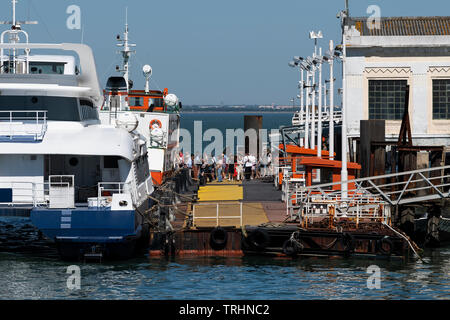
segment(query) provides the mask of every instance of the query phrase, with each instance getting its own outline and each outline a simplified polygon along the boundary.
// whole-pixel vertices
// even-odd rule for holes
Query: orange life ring
[[[162,128],[162,124],[160,120],[156,119],[153,119],[150,123],[149,128],[152,129],[154,124],[156,123],[159,127],[160,128]]]

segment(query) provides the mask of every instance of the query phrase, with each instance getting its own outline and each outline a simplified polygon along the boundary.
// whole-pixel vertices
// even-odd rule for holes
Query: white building
[[[443,146],[450,146],[450,17],[396,17],[394,18],[382,18],[378,28],[373,24],[369,24],[367,18],[347,18],[344,30],[347,52],[346,75],[346,100],[348,131],[349,137],[359,137],[360,127],[360,120],[386,119],[386,139],[398,139],[405,102],[405,93],[406,85],[410,85],[410,99],[409,110],[414,145]]]

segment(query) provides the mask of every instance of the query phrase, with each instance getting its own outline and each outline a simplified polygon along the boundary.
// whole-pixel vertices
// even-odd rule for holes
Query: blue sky
[[[167,87],[181,98],[184,104],[291,104],[290,99],[297,94],[297,83],[300,74],[287,66],[293,55],[309,56],[313,49],[313,42],[307,37],[310,30],[322,30],[325,37],[321,44],[327,48],[329,39],[340,41],[340,25],[336,15],[344,6],[345,0],[300,1],[296,0],[229,0],[225,1],[211,0],[165,0],[161,1],[123,0],[19,0],[17,17],[40,21],[38,26],[26,26],[33,42],[81,42],[81,31],[66,29],[67,7],[73,4],[81,6],[84,42],[92,47],[95,54],[100,82],[104,84],[108,76],[115,74],[114,67],[121,61],[116,53],[115,35],[123,32],[125,20],[125,8],[128,7],[131,38],[137,45],[137,54],[132,60],[132,77],[136,87],[144,87],[144,79],[141,72],[142,65],[149,63],[153,68],[152,88],[158,89]],[[450,13],[450,3],[445,0],[410,1],[404,0],[350,0],[351,16],[367,16],[366,10],[369,5],[379,5],[383,16],[445,15]],[[0,20],[11,20],[10,0],[2,0]],[[340,64],[336,70],[339,78]]]

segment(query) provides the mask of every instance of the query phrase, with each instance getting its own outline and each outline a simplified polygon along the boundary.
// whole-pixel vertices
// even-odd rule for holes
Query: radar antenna
[[[149,85],[149,81],[152,74],[152,69],[150,65],[145,65],[143,68],[143,72],[145,79],[146,77],[145,92],[147,94],[149,94],[150,90]]]
[[[122,73],[127,85],[128,92],[132,88],[131,82],[129,78],[129,72],[130,64],[129,62],[131,55],[136,53],[136,51],[130,49],[137,46],[134,44],[130,44],[128,34],[129,36],[128,15],[128,8],[126,8],[126,18],[125,31],[123,35],[123,40],[120,35],[117,35],[118,47],[122,47],[122,50],[117,52],[122,55],[123,61],[122,70],[118,65],[115,70]]]
[[[11,29],[5,31],[1,33],[1,43],[5,43],[5,36],[8,35],[8,40],[10,44],[15,44],[20,42],[20,34],[24,35],[26,40],[27,45],[29,42],[29,38],[28,33],[21,29],[21,25],[35,25],[39,23],[36,21],[17,21],[16,16],[16,5],[19,0],[12,0],[12,21],[0,21],[0,25],[11,25]],[[17,59],[16,49],[10,50],[9,66],[5,70],[4,50],[5,49],[1,48],[0,53],[0,63],[1,73],[9,72],[10,73],[16,73],[17,69],[18,60]],[[29,73],[29,57],[30,49],[25,49],[26,57],[26,72]]]

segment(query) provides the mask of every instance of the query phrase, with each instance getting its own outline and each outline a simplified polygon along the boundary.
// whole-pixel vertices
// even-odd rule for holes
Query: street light
[[[289,62],[289,66],[292,67],[299,67],[300,72],[301,74],[301,78],[299,83],[298,88],[300,91],[300,95],[298,96],[300,100],[300,112],[301,118],[303,121],[304,115],[304,90],[305,86],[304,79],[304,70],[306,69],[306,65],[304,63],[304,58],[303,58],[299,56],[294,56],[293,61]],[[299,140],[301,140],[300,137],[299,135]]]
[[[334,81],[335,83],[334,74],[334,59],[339,58],[340,56],[340,52],[334,48],[334,43],[331,39],[329,45],[329,50],[326,57],[329,63],[330,67],[330,81],[329,79],[330,87],[330,103],[329,136],[330,136],[329,141],[329,150],[330,160],[334,160],[334,102]]]
[[[314,55],[315,57],[317,54],[317,43],[318,39],[322,39],[323,38],[323,34],[322,31],[318,31],[317,33],[313,31],[311,31],[309,37],[311,38],[309,39],[314,39],[315,44],[315,48]]]

